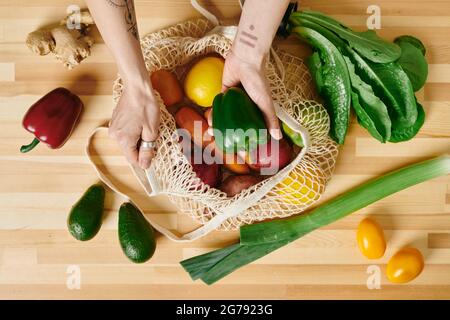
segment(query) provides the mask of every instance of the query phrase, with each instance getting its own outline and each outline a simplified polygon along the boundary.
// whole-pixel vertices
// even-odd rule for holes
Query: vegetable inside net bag
[[[280,50],[272,50],[271,58],[267,60],[266,73],[276,108],[277,116],[295,131],[299,132],[302,136],[305,146],[291,163],[274,175],[232,197],[228,197],[224,192],[206,185],[196,176],[188,159],[184,156],[178,140],[174,118],[166,109],[161,99],[159,101],[161,108],[161,118],[160,133],[157,142],[157,153],[148,171],[132,166],[133,171],[148,195],[164,194],[176,205],[180,213],[186,213],[202,225],[195,231],[179,236],[149,218],[154,228],[174,241],[182,242],[195,240],[216,229],[225,230],[237,229],[241,225],[269,219],[285,217],[303,212],[319,200],[333,171],[338,152],[337,145],[328,137],[329,125],[329,117],[323,106],[314,100],[315,96],[309,72],[302,60]],[[214,52],[225,58],[229,50],[237,27],[221,27],[206,19],[197,19],[180,23],[168,28],[147,35],[140,41],[147,68],[150,72],[161,69],[171,70],[182,80],[192,61],[197,58]],[[115,191],[127,197],[108,178],[91,157],[90,144],[95,132],[107,128],[98,128],[89,139],[86,152],[101,180]],[[113,100],[117,103],[122,91],[121,79],[116,79],[113,90]]]

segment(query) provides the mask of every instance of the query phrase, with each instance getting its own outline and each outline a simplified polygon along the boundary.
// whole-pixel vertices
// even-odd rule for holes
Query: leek
[[[214,283],[239,268],[260,258],[297,239],[313,230],[333,222],[365,206],[401,190],[436,177],[450,174],[450,159],[448,155],[435,158],[408,166],[380,177],[331,200],[307,214],[283,220],[276,220],[249,226],[241,227],[241,240],[239,244],[235,244],[228,247],[182,261],[181,264],[194,280],[198,278],[208,284]]]
[[[411,165],[392,172],[368,182],[354,189],[331,200],[312,211],[308,214],[296,216],[288,219],[265,222],[252,225],[243,226],[240,230],[240,240],[241,244],[245,244],[252,245],[269,242],[276,242],[300,237],[315,229],[329,224],[351,213],[390,195],[419,183],[436,177],[450,173],[450,156],[445,155],[436,158]]]
[[[258,259],[287,244],[289,242],[281,241],[283,242],[270,243],[253,246],[236,244],[198,256],[182,261],[181,264],[186,271],[190,274],[192,280],[200,279],[208,285],[212,284],[241,267]],[[220,256],[224,256],[221,260],[216,258]],[[210,265],[209,269],[205,268],[205,265]]]
[[[218,262],[238,249],[240,245],[238,244],[234,244],[219,250],[217,250],[201,255],[195,257],[195,259],[188,259],[180,262],[183,267],[191,276],[192,280],[196,280],[200,278],[211,268]]]

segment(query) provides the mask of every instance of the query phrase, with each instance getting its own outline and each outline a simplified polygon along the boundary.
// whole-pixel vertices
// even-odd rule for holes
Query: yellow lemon
[[[224,60],[217,57],[206,57],[197,62],[189,71],[186,76],[184,84],[184,89],[187,97],[202,107],[208,107],[212,106],[214,97],[221,92],[222,82],[222,77],[224,66]]]
[[[312,167],[307,169],[296,167],[289,175],[276,186],[275,191],[277,194],[281,196],[283,202],[296,205],[306,204],[313,200],[317,200],[319,196],[323,193],[325,184],[325,178],[322,170],[317,167]]]

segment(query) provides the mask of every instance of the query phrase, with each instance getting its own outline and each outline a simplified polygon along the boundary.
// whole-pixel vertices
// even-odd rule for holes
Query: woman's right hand
[[[150,82],[137,85],[125,84],[121,97],[113,113],[109,129],[109,135],[117,141],[128,162],[134,165],[138,164],[142,169],[146,169],[150,166],[151,160],[155,155],[155,149],[140,148],[138,144],[142,138],[143,141],[155,141],[158,137],[160,118],[160,109],[152,88]]]

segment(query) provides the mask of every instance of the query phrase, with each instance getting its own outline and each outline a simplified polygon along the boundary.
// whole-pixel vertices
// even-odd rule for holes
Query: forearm
[[[99,30],[106,44],[110,50],[118,66],[122,78],[125,83],[148,83],[148,75],[140,47],[139,38],[134,9],[134,0],[86,0],[87,4]]]
[[[278,27],[289,4],[289,0],[246,0],[243,9],[236,37],[233,46],[233,53],[243,60],[251,63],[261,64],[269,51]]]

